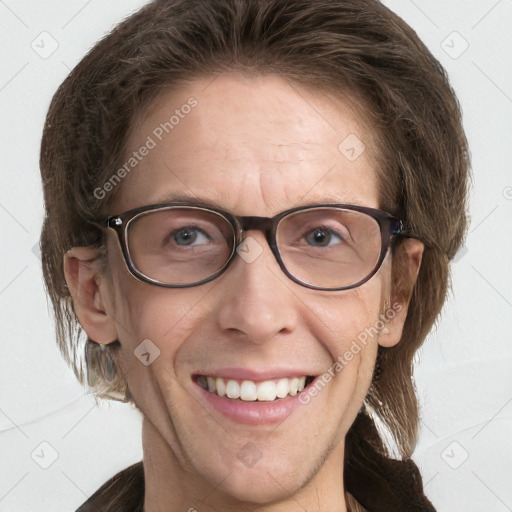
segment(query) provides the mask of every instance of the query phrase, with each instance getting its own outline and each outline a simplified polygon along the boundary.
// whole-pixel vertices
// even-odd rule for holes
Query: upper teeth
[[[197,380],[199,385],[210,392],[214,393],[221,397],[225,397],[233,399],[240,399],[246,401],[272,401],[278,398],[283,398],[289,395],[294,396],[305,388],[306,376],[290,378],[283,378],[276,380],[270,380],[262,381],[257,383],[250,380],[237,381],[232,379],[226,381],[222,378],[199,376]]]

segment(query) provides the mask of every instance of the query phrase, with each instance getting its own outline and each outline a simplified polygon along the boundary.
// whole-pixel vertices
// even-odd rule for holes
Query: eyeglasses
[[[220,209],[182,202],[146,206],[104,219],[101,225],[112,229],[117,233],[127,268],[134,277],[144,282],[163,287],[180,288],[196,286],[209,282],[223,273],[238,254],[249,262],[251,251],[261,251],[257,242],[244,237],[244,233],[253,230],[263,231],[270,248],[282,270],[291,280],[308,288],[333,291],[358,287],[374,276],[381,266],[389,247],[391,237],[404,234],[404,227],[402,221],[381,210],[360,206],[341,204],[323,204],[298,207],[280,213],[273,218],[250,216],[238,217]]]

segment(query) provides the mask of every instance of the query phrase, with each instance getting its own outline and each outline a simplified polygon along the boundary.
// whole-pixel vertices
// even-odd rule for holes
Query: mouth
[[[235,401],[254,402],[274,402],[298,394],[313,381],[315,377],[311,376],[297,376],[289,378],[282,378],[260,381],[228,379],[204,375],[194,375],[193,379],[195,383],[206,391],[222,398],[227,398]]]

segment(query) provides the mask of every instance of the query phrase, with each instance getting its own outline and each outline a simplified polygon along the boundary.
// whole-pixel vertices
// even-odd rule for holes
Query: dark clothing
[[[97,490],[87,501],[78,508],[75,512],[143,512],[143,507],[145,488],[144,480],[143,463],[139,462],[118,473]],[[368,482],[364,491],[365,484],[359,485],[360,489],[357,497],[360,503],[364,505],[369,512],[435,512],[434,508],[422,492],[421,477],[413,461],[407,463],[396,463],[400,470],[409,473],[415,483],[411,488],[405,489],[395,485],[394,492],[390,493],[384,489],[379,489],[380,498],[372,498],[373,492],[369,490],[376,484]],[[392,499],[386,497],[392,495]]]
[[[118,473],[97,490],[89,499],[76,510],[76,512],[143,512],[144,493],[145,487],[144,481],[143,462],[138,462]]]

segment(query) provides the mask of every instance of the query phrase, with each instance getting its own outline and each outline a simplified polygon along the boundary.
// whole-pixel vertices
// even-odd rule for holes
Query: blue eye
[[[343,241],[342,237],[335,231],[329,228],[322,227],[318,227],[310,232],[306,237],[307,241],[310,245],[320,247],[324,247],[338,243]]]
[[[183,246],[189,246],[197,242],[200,244],[208,243],[208,237],[200,230],[196,228],[189,227],[185,227],[180,229],[173,232],[172,237],[177,244]]]

